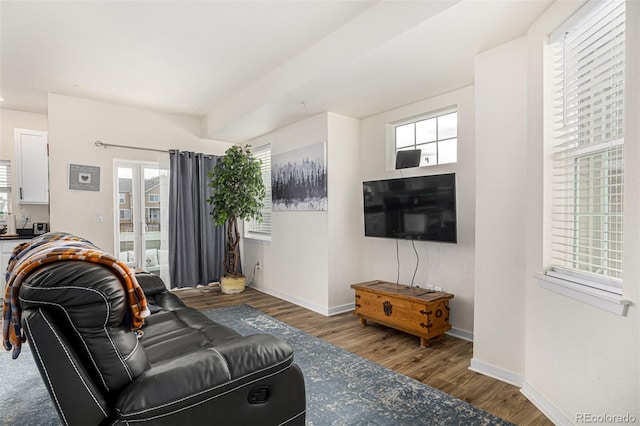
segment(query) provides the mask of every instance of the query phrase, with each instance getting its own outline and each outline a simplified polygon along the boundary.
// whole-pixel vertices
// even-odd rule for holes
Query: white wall
[[[329,112],[328,117],[328,138],[329,142],[328,159],[329,227],[328,231],[329,239],[329,314],[354,309],[354,290],[349,286],[360,281],[359,267],[361,259],[359,243],[361,235],[360,224],[362,220],[361,196],[361,182],[359,170],[359,120]]]
[[[46,132],[48,128],[47,115],[6,109],[0,109],[0,158],[4,160],[10,160],[12,164],[12,182],[16,183],[15,142],[14,129],[17,128],[31,130],[44,131]],[[21,214],[29,214],[31,217],[31,222],[27,223],[26,227],[29,228],[33,222],[49,222],[49,205],[36,205],[18,204],[18,191],[12,191],[12,212],[19,218]],[[22,227],[24,223],[17,219],[17,226]]]
[[[168,162],[168,154],[117,148],[100,148],[93,145],[96,140],[112,144],[143,147],[165,150],[172,149],[189,150],[221,155],[231,144],[200,139],[200,120],[196,117],[167,114],[95,101],[51,94],[48,105],[50,158],[50,213],[52,230],[70,232],[88,239],[106,251],[114,250],[114,223],[113,163],[115,159],[126,160]],[[68,163],[101,167],[100,192],[68,190]],[[98,223],[96,219],[98,214],[104,215],[104,223]]]
[[[270,244],[247,239],[243,239],[243,267],[246,275],[258,259],[263,267],[257,271],[255,279],[255,288],[320,312],[324,311],[328,305],[328,217],[327,212],[317,211],[306,212],[298,211],[273,211],[272,216],[272,234]],[[299,148],[327,141],[327,119],[325,114],[321,114],[250,141],[255,148],[270,143],[272,156]]]
[[[472,369],[518,385],[522,384],[524,373],[524,347],[525,291],[527,190],[527,41],[524,37],[475,56],[476,127],[476,212],[474,350],[471,364]]]
[[[458,244],[415,242],[420,261],[414,284],[425,286],[429,284],[442,287],[446,291],[454,294],[455,298],[451,302],[451,324],[461,336],[470,337],[473,331],[475,230],[475,131],[474,88],[472,86],[399,108],[361,120],[360,135],[360,165],[362,181],[401,177],[400,171],[387,170],[389,163],[386,136],[388,123],[457,105],[458,113],[458,163],[424,168],[406,169],[402,172],[404,176],[410,176],[456,172],[457,197]],[[364,237],[364,218],[360,215],[359,231],[361,243],[360,277],[362,281],[379,279],[396,282],[398,270],[396,262],[396,240]],[[399,283],[410,284],[415,270],[416,256],[410,241],[399,241],[400,258]],[[362,195],[358,193],[359,212],[363,212]]]
[[[243,262],[245,274],[250,275],[257,260],[262,266],[255,276],[255,287],[265,292],[327,315],[353,308],[353,294],[349,285],[357,280],[358,262],[357,238],[355,237],[359,215],[353,208],[358,196],[358,168],[357,164],[358,122],[354,119],[330,113],[323,113],[250,141],[251,145],[257,147],[270,143],[272,156],[302,147],[326,142],[328,175],[328,211],[273,211],[272,216],[272,234],[270,244],[248,239],[243,239]]]
[[[543,67],[543,44],[546,36],[580,6],[580,2],[558,2],[553,4],[528,32],[528,140],[527,243],[525,345],[525,380],[523,392],[558,424],[578,423],[578,413],[590,413],[598,415],[634,415],[637,422],[640,417],[640,350],[638,303],[640,290],[640,219],[638,215],[640,192],[640,170],[636,166],[640,160],[638,121],[640,117],[638,67],[640,4],[628,1],[627,42],[627,55],[634,69],[627,69],[626,93],[629,97],[626,114],[627,125],[625,152],[625,221],[624,296],[633,302],[627,316],[619,316],[542,288],[532,275],[544,271],[543,253],[543,166],[544,162]]]

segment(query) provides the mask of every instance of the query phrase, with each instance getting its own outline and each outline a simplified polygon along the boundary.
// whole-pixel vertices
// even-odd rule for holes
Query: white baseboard
[[[519,387],[521,387],[520,392],[548,418],[556,425],[571,425],[575,423],[569,419],[546,398],[534,388],[520,375],[485,362],[472,358],[469,369],[473,371]]]
[[[254,286],[255,289],[262,292],[286,301],[293,303],[297,305],[326,316],[330,316],[329,310],[325,307],[313,304],[301,299],[299,299],[272,289],[256,286]]]
[[[465,330],[460,329],[453,327],[452,329],[446,332],[445,333],[445,334],[468,341],[473,342],[473,333]]]
[[[521,388],[523,384],[524,380],[522,376],[513,372],[479,360],[473,357],[471,360],[470,370],[493,378]]]
[[[330,307],[328,310],[328,316],[331,316],[347,312],[353,311],[355,308],[355,303],[349,303],[347,304],[346,304],[334,307]]]
[[[527,382],[525,381],[522,386],[521,393],[532,403],[546,416],[556,425],[571,425],[575,423],[567,417],[545,397]]]
[[[295,304],[326,316],[331,316],[355,310],[355,303],[350,303],[328,308],[313,304],[307,301],[299,299],[272,289],[262,287],[254,286],[255,289],[270,295]]]

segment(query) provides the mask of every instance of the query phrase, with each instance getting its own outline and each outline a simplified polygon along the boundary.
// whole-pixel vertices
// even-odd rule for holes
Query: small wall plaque
[[[69,190],[76,190],[100,191],[100,167],[74,164],[69,164]]]

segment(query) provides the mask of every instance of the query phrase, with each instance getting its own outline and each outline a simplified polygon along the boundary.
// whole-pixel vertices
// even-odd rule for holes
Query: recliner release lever
[[[248,398],[248,402],[251,404],[260,404],[265,403],[268,399],[271,392],[270,387],[266,386],[259,386],[252,389],[249,393]]]

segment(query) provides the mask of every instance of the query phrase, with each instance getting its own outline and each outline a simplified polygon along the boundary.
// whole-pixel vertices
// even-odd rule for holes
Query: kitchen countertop
[[[20,228],[16,231],[19,233],[10,235],[4,234],[0,234],[0,240],[13,240],[24,239],[28,240],[33,238],[34,237],[33,230],[30,228]]]

